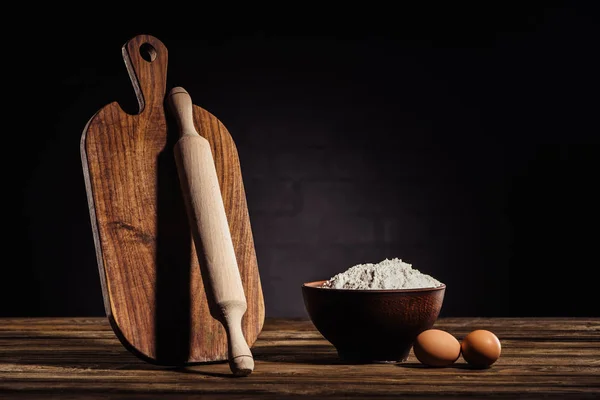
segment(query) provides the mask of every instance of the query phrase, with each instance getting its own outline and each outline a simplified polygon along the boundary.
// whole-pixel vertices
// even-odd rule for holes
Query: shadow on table
[[[8,352],[0,352],[0,363],[9,371],[12,367],[16,371],[28,366],[33,366],[37,368],[52,370],[58,374],[76,370],[81,371],[124,371],[167,372],[195,374],[218,377],[234,377],[229,371],[226,361],[199,363],[183,367],[156,365],[142,360],[133,355],[120,345],[105,345],[102,339],[83,338],[63,352],[49,351],[44,347],[33,345],[19,351],[18,355]],[[214,371],[216,364],[223,364],[218,369],[226,372]],[[29,338],[36,335],[28,333]]]
[[[237,376],[232,373],[225,373],[210,371],[208,371],[202,368],[209,364],[198,364],[189,366],[186,367],[172,368],[171,371],[184,374],[200,375],[213,377],[228,378],[240,378],[240,376]]]
[[[341,359],[333,346],[329,345],[287,345],[285,346],[268,346],[252,349],[253,355],[256,361],[261,362],[290,363],[321,365],[354,365],[367,364],[363,362],[354,362]]]
[[[90,371],[94,370],[111,371],[124,371],[169,372],[187,374],[194,374],[215,377],[237,377],[230,373],[225,373],[206,370],[211,368],[213,364],[228,364],[224,361],[205,363],[199,363],[183,367],[165,366],[155,365],[139,360],[123,360],[123,356],[117,355],[115,361],[104,361],[98,362],[85,357],[78,358],[72,357],[66,357],[61,359],[46,357],[42,354],[31,354],[30,352],[29,356],[21,357],[17,360],[0,357],[0,363],[5,365],[9,370],[12,364],[16,370],[18,366],[33,366],[57,369],[68,372],[70,370]],[[225,370],[229,371],[228,366]]]
[[[424,364],[416,362],[405,362],[403,363],[397,363],[396,365],[401,368],[420,369],[434,369],[438,370],[443,369],[454,369],[477,370],[484,370],[490,367],[483,368],[475,367],[466,363],[455,363],[448,366],[442,367],[436,367],[428,366]]]

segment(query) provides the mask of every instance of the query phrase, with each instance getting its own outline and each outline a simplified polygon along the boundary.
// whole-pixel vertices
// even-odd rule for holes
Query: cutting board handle
[[[122,48],[123,58],[137,98],[139,107],[139,113],[152,112],[157,112],[164,113],[164,99],[166,92],[168,53],[166,46],[156,37],[149,35],[139,35],[134,37],[125,43]]]

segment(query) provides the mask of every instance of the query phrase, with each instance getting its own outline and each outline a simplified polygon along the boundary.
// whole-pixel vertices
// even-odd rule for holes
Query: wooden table
[[[412,352],[406,363],[347,365],[339,360],[334,348],[317,332],[309,321],[268,319],[253,349],[256,365],[254,373],[246,378],[231,378],[228,366],[224,363],[196,366],[185,369],[171,369],[154,366],[140,360],[125,350],[115,336],[104,318],[46,318],[42,319],[0,319],[0,398],[87,398],[212,398],[288,398],[298,396],[305,398],[385,398],[450,396],[454,397],[559,398],[600,398],[600,318],[551,318],[519,319],[447,318],[438,320],[435,327],[449,331],[459,339],[475,328],[489,329],[497,334],[503,346],[501,358],[490,368],[482,370],[470,369],[461,357],[451,368],[428,368],[418,363]]]

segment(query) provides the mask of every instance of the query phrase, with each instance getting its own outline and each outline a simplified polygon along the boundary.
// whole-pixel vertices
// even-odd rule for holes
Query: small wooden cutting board
[[[210,313],[194,244],[180,188],[173,150],[178,137],[178,129],[166,110],[168,50],[161,41],[151,35],[139,35],[126,42],[122,49],[123,57],[139,103],[139,113],[135,115],[126,114],[116,102],[110,103],[98,111],[88,122],[81,137],[81,155],[106,313],[113,330],[126,348],[137,356],[154,364],[174,366],[228,360],[228,345],[225,329]],[[217,118],[205,109],[193,105],[195,128],[210,144],[229,226],[248,307],[242,321],[242,329],[249,347],[256,341],[264,322],[264,302],[240,165],[236,146],[229,132]]]

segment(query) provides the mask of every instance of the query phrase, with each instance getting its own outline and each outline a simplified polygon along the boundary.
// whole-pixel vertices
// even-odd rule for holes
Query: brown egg
[[[465,361],[473,366],[481,368],[487,367],[493,364],[500,357],[501,351],[501,344],[497,336],[493,333],[487,330],[479,329],[471,332],[461,341],[461,347],[462,355]]]
[[[460,342],[452,335],[445,331],[437,329],[430,329],[420,333],[417,337],[413,345],[413,351],[417,359],[422,363],[429,366],[438,367],[448,366],[455,362],[460,357]]]

